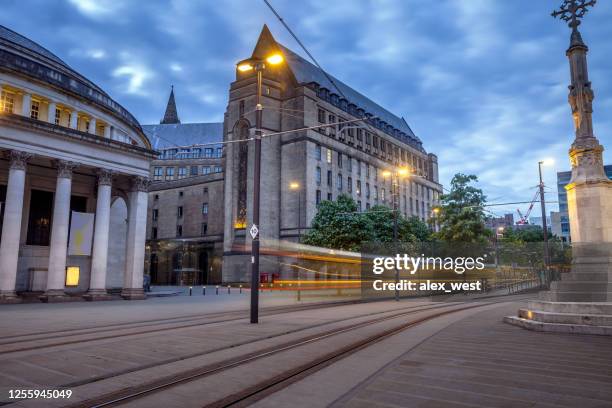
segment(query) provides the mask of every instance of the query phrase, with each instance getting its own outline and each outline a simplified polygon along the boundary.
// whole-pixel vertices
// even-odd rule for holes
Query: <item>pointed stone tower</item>
[[[594,93],[588,77],[587,62],[588,49],[578,29],[580,19],[596,1],[565,0],[560,10],[552,14],[566,21],[572,29],[569,48],[566,53],[569,60],[571,79],[568,98],[575,128],[575,139],[568,153],[572,168],[572,178],[566,187],[572,240],[572,271],[562,275],[562,279],[551,283],[550,291],[540,293],[540,300],[529,302],[527,309],[520,309],[518,317],[507,317],[507,322],[535,330],[612,335],[612,216],[612,183],[605,175],[602,157],[603,147],[594,135],[592,119]]]
[[[180,124],[180,122],[177,111],[174,94],[173,90],[173,86],[171,86],[171,90],[163,119],[160,122],[160,124]]]

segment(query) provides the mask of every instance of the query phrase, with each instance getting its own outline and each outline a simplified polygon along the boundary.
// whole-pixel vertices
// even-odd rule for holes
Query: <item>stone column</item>
[[[23,93],[22,104],[22,115],[26,117],[30,117],[31,115],[31,94],[27,93],[25,93],[24,95]]]
[[[58,301],[65,300],[66,296],[64,291],[69,227],[72,172],[77,163],[58,160],[56,164],[58,172],[55,194],[49,255],[49,261],[46,292],[40,299],[44,301]]]
[[[73,110],[70,115],[70,120],[69,127],[73,129],[77,129],[78,121],[78,112],[75,110]]]
[[[17,151],[10,151],[10,166],[4,212],[4,221],[2,231],[2,237],[0,245],[0,303],[9,303],[21,301],[16,296],[15,292],[18,257],[19,251],[25,180],[26,167],[27,160],[32,156],[28,153]]]
[[[90,286],[86,295],[84,296],[86,300],[105,300],[109,298],[106,289],[106,279],[110,220],[111,202],[112,172],[108,170],[102,169],[98,171],[98,188],[95,221],[95,225],[92,257]]]
[[[95,118],[91,118],[89,124],[88,134],[89,133],[94,134],[95,136],[96,132],[96,120]]]
[[[55,102],[50,102],[48,105],[48,115],[47,119],[48,123],[55,124],[55,115],[57,106]]]
[[[104,138],[111,139],[111,126],[107,124],[107,125],[104,126]]]
[[[124,285],[121,296],[125,299],[144,299],[143,281],[146,229],[148,197],[147,193],[150,182],[148,178],[144,177],[134,177],[132,180],[132,189],[129,196],[129,207],[125,273],[124,278]]]

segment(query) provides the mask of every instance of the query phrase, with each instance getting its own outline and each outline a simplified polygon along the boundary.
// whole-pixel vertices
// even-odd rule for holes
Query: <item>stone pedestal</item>
[[[91,301],[97,301],[112,300],[113,296],[109,295],[106,289],[90,289],[86,294],[82,296],[84,300]]]
[[[146,296],[143,288],[124,288],[121,293],[121,297],[124,299],[129,300],[142,300],[146,299]]]

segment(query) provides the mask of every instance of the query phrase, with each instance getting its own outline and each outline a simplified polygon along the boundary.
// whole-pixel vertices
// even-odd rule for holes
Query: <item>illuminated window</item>
[[[61,114],[61,110],[57,108],[55,110],[55,117],[54,122],[56,125],[60,125]]]
[[[0,110],[7,113],[13,113],[14,105],[14,94],[6,91],[2,91],[0,95]]]
[[[183,206],[178,206],[177,211],[177,218],[182,218],[183,216]]]
[[[32,101],[31,104],[31,110],[30,115],[32,119],[34,119],[38,120],[39,116],[39,102],[37,101]]]
[[[332,150],[328,148],[326,152],[326,160],[328,164],[331,164],[332,162]]]
[[[356,194],[360,196],[361,194],[361,181],[359,180],[357,180],[356,185]]]
[[[80,267],[78,266],[68,266],[66,269],[66,275],[65,286],[70,287],[75,287],[79,285]]]
[[[202,213],[203,215],[207,215],[208,213],[209,208],[208,207],[208,203],[203,203],[202,206]]]

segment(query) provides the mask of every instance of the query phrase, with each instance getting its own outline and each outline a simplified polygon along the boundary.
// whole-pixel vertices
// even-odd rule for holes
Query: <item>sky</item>
[[[490,204],[531,200],[536,190],[539,159],[554,159],[554,165],[543,168],[549,208],[556,209],[556,172],[570,169],[567,152],[574,134],[567,96],[570,73],[565,51],[569,45],[570,28],[549,16],[562,0],[439,0],[425,2],[418,0],[270,0],[273,5],[327,71],[397,115],[405,117],[428,151],[438,155],[441,184],[448,188],[454,173],[476,174]],[[236,62],[249,56],[264,22],[278,41],[304,56],[300,48],[261,0],[2,0],[0,23],[41,44],[98,85],[136,116],[142,125],[158,123],[164,112],[170,88],[174,84],[179,116],[183,123],[222,121],[227,102],[229,85],[234,79]],[[594,109],[594,131],[605,148],[612,140],[612,23],[612,1],[598,1],[580,28],[589,49],[589,68],[595,94]],[[527,210],[528,204],[488,207],[495,214]],[[537,205],[532,215],[541,215]]]

